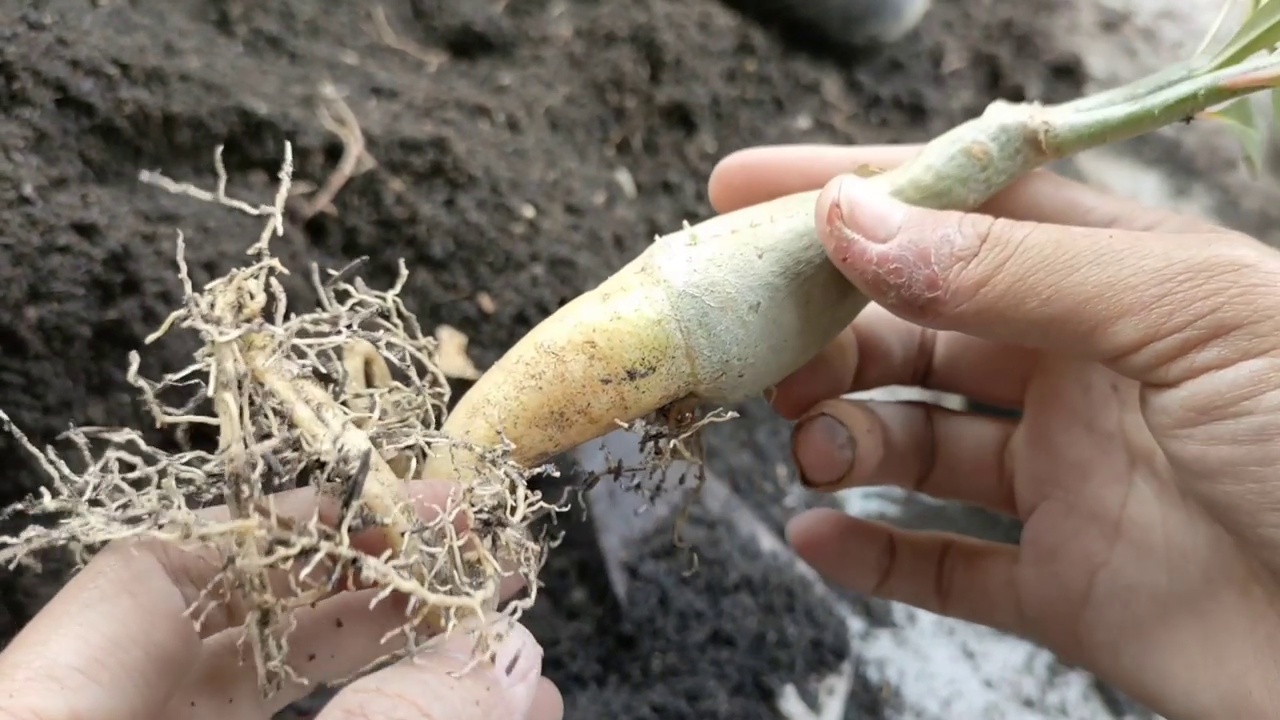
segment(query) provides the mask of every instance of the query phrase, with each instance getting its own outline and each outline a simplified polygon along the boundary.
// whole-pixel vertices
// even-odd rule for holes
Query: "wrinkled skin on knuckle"
[[[964,563],[960,561],[952,554],[956,547],[955,543],[946,543],[939,550],[935,562],[932,583],[932,591],[937,612],[941,614],[954,614],[957,608],[958,588],[962,587],[963,579],[961,575],[965,568]]]
[[[951,266],[947,269],[947,302],[939,309],[950,314],[959,313],[979,295],[1002,279],[1001,285],[1010,285],[1012,279],[1002,277],[1015,266],[1014,255],[1020,253],[1025,244],[1032,240],[1033,226],[975,214],[963,214],[957,218]]]
[[[1062,276],[1048,257],[1056,249],[1048,245],[1050,234],[1042,224],[1029,221],[1018,221],[968,213],[958,219],[953,263],[948,269],[946,302],[938,307],[937,311],[956,318],[965,315],[971,305],[981,304],[983,313],[1005,306],[1011,307],[1044,302],[1067,278]]]
[[[1216,275],[1230,278],[1238,298],[1252,299],[1252,309],[1258,311],[1269,309],[1273,311],[1257,318],[1268,320],[1271,327],[1280,326],[1279,314],[1274,311],[1280,301],[1280,252],[1252,237],[1234,232],[1225,232],[1217,237],[1215,257],[1218,269]]]
[[[1247,236],[1225,233],[1214,236],[1198,236],[1192,239],[1204,249],[1158,272],[1150,290],[1149,310],[1140,320],[1146,337],[1139,350],[1126,360],[1153,369],[1156,384],[1172,386],[1269,356],[1280,360],[1280,253]]]
[[[1146,344],[1130,361],[1157,368],[1155,390],[1144,398],[1144,407],[1160,431],[1176,438],[1189,433],[1219,449],[1234,448],[1239,452],[1241,438],[1271,436],[1280,424],[1280,384],[1275,379],[1280,371],[1280,253],[1247,236],[1226,235],[1197,238],[1211,247],[1182,273],[1183,280],[1160,305],[1152,304],[1166,318],[1155,341]],[[1271,465],[1275,458],[1269,453],[1265,465]]]

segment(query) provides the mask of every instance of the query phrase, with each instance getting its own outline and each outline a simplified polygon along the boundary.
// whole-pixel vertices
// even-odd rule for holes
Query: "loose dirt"
[[[298,182],[318,189],[342,162],[344,140],[321,120],[322,108],[341,120],[335,93],[357,122],[364,146],[349,182],[307,219],[314,192],[295,197],[294,220],[275,248],[299,272],[312,260],[333,268],[367,255],[362,273],[373,286],[390,284],[402,256],[413,273],[404,295],[428,328],[445,322],[467,334],[474,361],[483,369],[533,324],[628,260],[654,236],[710,214],[704,183],[716,159],[735,149],[762,143],[810,141],[877,142],[922,140],[978,112],[993,98],[1055,100],[1077,94],[1083,82],[1079,59],[1055,42],[1055,1],[940,3],[905,41],[867,61],[797,52],[713,0],[570,1],[408,0],[369,2],[206,0],[4,0],[0,2],[0,382],[0,405],[36,440],[48,440],[71,423],[148,425],[124,379],[127,358],[180,297],[173,256],[176,230],[185,232],[194,279],[202,283],[239,262],[258,231],[254,221],[138,183],[142,168],[210,187],[214,146],[225,143],[231,194],[266,201],[286,138],[294,143]],[[704,661],[675,653],[620,673],[609,664],[636,661],[603,650],[629,642],[602,613],[543,613],[537,632],[548,641],[548,668],[580,717],[596,717],[588,707],[622,676],[631,686],[618,691],[642,705],[630,714],[614,705],[602,717],[692,717],[769,717],[769,690],[745,677],[732,684],[737,705],[717,711],[695,698],[707,688],[670,679]],[[579,526],[571,543],[551,560],[545,596],[559,607],[608,607],[607,590]],[[0,574],[0,646],[61,582],[56,571],[42,578]],[[31,490],[40,478],[7,437],[0,441],[0,504]],[[188,348],[174,342],[155,349],[145,372],[182,367]],[[748,467],[781,462],[786,449],[750,446],[728,465]],[[552,636],[600,640],[590,652]],[[305,272],[288,289],[306,303]]]

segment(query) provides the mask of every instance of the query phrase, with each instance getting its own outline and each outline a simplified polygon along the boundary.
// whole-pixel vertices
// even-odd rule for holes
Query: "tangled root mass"
[[[278,275],[289,272],[268,252],[271,237],[281,235],[292,173],[292,151],[287,145],[274,204],[257,206],[227,197],[220,149],[215,158],[219,186],[212,192],[143,172],[143,182],[264,218],[264,231],[247,252],[252,261],[196,291],[188,275],[179,232],[176,257],[185,300],[147,341],[177,330],[196,332],[203,343],[189,366],[152,381],[139,376],[140,355],[131,354],[128,376],[158,424],[183,439],[198,425],[217,429],[217,449],[167,451],[148,445],[139,431],[126,428],[73,428],[59,439],[70,443],[71,454],[36,447],[0,412],[0,419],[42,466],[50,481],[40,492],[0,514],[46,520],[0,540],[0,563],[12,568],[19,563],[37,564],[43,553],[69,549],[79,565],[108,543],[131,540],[171,541],[218,562],[221,569],[187,613],[198,627],[214,609],[242,608],[244,643],[265,697],[289,682],[306,682],[287,661],[293,614],[346,587],[375,589],[374,605],[395,596],[405,609],[404,624],[384,638],[386,653],[376,665],[417,653],[428,639],[467,626],[476,635],[477,659],[488,656],[503,632],[489,617],[498,607],[498,585],[507,573],[522,575],[528,595],[503,607],[501,616],[513,619],[534,601],[536,574],[551,543],[532,532],[533,520],[558,510],[528,486],[529,477],[547,468],[524,469],[506,459],[507,447],[483,452],[481,480],[458,488],[442,511],[429,519],[414,511],[403,487],[429,455],[449,444],[439,432],[450,399],[447,379],[434,358],[437,347],[397,296],[408,274],[402,262],[400,281],[388,291],[373,291],[346,269],[326,272],[310,268],[319,307],[302,314],[290,314]],[[276,511],[274,493],[309,486],[336,512],[299,518]],[[373,533],[386,541],[379,553],[362,550],[355,538]]]

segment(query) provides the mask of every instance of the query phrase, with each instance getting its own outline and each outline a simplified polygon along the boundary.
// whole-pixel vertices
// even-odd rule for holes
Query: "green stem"
[[[912,160],[872,179],[885,185],[891,194],[909,204],[937,209],[973,210],[1013,181],[1049,161],[1041,140],[1046,109],[1036,105],[996,101],[980,116],[957,126],[930,141]]]
[[[899,199],[915,205],[937,209],[973,210],[1017,179],[1047,163],[1092,148],[1135,137],[1190,118],[1211,107],[1280,84],[1280,57],[1269,55],[1251,59],[1221,70],[1206,72],[1188,64],[1181,67],[1181,77],[1173,78],[1161,72],[1124,86],[1056,106],[995,101],[983,114],[935,138],[912,160],[875,178]]]
[[[1280,82],[1280,57],[1267,55],[1216,71],[1190,75],[1177,82],[1142,96],[1080,112],[1064,112],[1069,106],[1055,108],[1050,130],[1046,138],[1046,146],[1051,156],[1060,157],[1151,132],[1180,121],[1188,121],[1200,112],[1225,102],[1263,90]],[[1260,79],[1250,82],[1238,82],[1256,77]]]
[[[1124,102],[1140,99],[1152,93],[1166,88],[1186,79],[1197,66],[1189,61],[1183,61],[1133,81],[1054,106],[1063,112],[1073,112],[1091,110]]]

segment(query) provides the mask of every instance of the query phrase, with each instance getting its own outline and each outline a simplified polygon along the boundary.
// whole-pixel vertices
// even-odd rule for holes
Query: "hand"
[[[1280,319],[1280,254],[1250,238],[1193,218],[1135,205],[1045,172],[1034,173],[997,195],[978,213],[928,211],[898,203],[847,171],[862,164],[890,168],[916,152],[909,147],[784,147],[749,150],[724,159],[712,176],[709,194],[723,212],[801,190],[824,188],[816,207],[819,234],[831,260],[873,302],[837,340],[776,388],[774,409],[794,421],[793,454],[807,484],[822,491],[877,484],[892,485],[1013,516],[1025,523],[1018,547],[939,533],[909,532],[823,509],[801,514],[787,528],[794,549],[829,579],[853,589],[1028,637],[1089,670],[1170,719],[1272,717],[1280,705]],[[925,405],[848,401],[839,395],[889,385],[923,386],[1018,410],[1018,420],[959,413]]]
[[[253,663],[239,661],[237,643],[243,631],[213,614],[199,633],[184,613],[218,570],[220,562],[155,542],[139,541],[110,545],[65,586],[0,655],[0,720],[193,720],[203,718],[266,720],[290,703],[305,696],[311,688],[292,683],[268,701],[261,700]],[[377,718],[388,720],[560,720],[564,710],[556,688],[541,675],[542,649],[524,627],[516,625],[498,651],[496,666],[482,665],[459,675],[471,658],[471,639],[462,631],[421,655],[367,675],[342,689],[316,719]],[[291,664],[315,684],[340,680],[359,671],[390,650],[380,639],[401,623],[404,611],[389,600],[369,609],[373,591],[342,592],[301,613],[291,638]],[[307,520],[316,512],[316,494],[307,488],[274,496],[278,513]],[[420,511],[437,512],[448,500],[450,484],[433,482],[410,485]],[[519,589],[519,583],[506,583],[507,597]],[[226,514],[225,506],[211,511]]]

